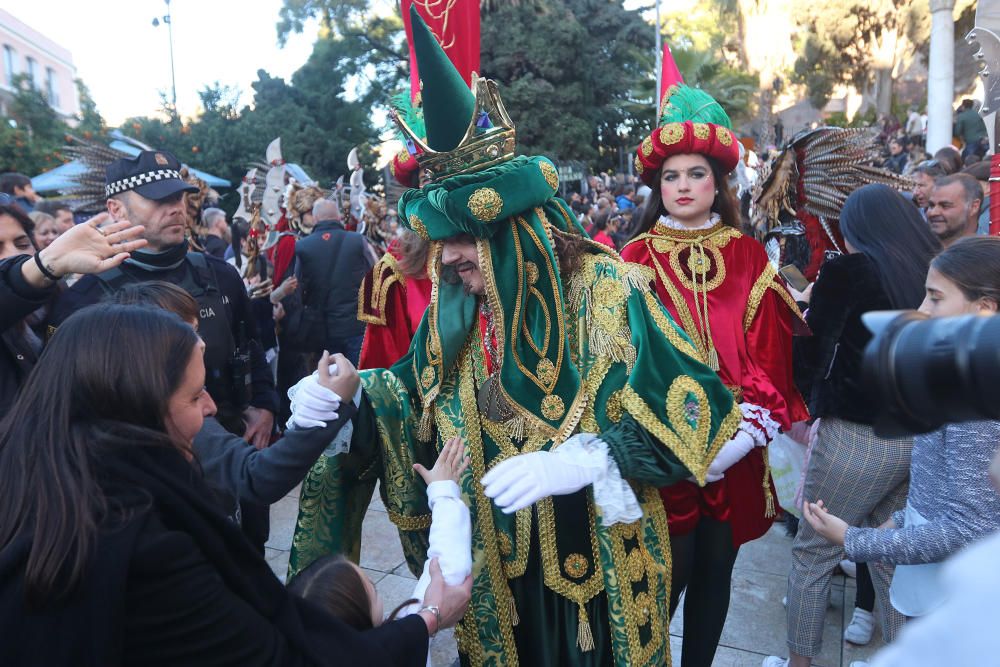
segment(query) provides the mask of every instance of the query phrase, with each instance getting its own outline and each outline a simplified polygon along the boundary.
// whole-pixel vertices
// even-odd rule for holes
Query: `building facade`
[[[17,19],[7,11],[0,9],[0,75],[0,115],[6,115],[8,105],[14,92],[14,78],[19,75],[26,75],[30,83],[43,94],[54,110],[68,122],[73,123],[80,113],[78,94],[75,83],[76,71],[70,51]]]

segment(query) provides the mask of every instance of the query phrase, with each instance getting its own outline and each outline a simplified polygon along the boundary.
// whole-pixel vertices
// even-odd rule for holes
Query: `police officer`
[[[121,266],[97,275],[84,276],[58,298],[49,318],[50,332],[76,310],[99,301],[125,284],[154,280],[166,281],[184,288],[198,301],[200,309],[199,333],[205,342],[206,387],[218,407],[217,419],[228,430],[261,449],[268,444],[273,428],[277,399],[272,374],[266,361],[243,282],[235,269],[217,258],[188,250],[184,193],[198,191],[180,178],[180,162],[167,151],[142,151],[138,156],[116,160],[107,167],[105,177],[108,212],[114,220],[143,225],[148,246],[136,252]],[[266,527],[250,530],[252,539],[262,548],[261,531],[266,541]]]

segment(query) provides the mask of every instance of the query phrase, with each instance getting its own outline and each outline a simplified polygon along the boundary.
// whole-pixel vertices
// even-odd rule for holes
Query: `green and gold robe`
[[[443,225],[461,217],[473,233],[491,215],[487,228],[476,235],[486,294],[501,360],[492,377],[488,376],[479,298],[440,279],[434,262],[432,302],[407,355],[389,370],[362,371],[364,395],[349,453],[318,461],[303,486],[290,566],[291,576],[321,555],[342,551],[358,559],[361,521],[377,480],[390,519],[397,525],[410,569],[419,575],[425,558],[430,517],[425,485],[411,464],[430,466],[449,437],[462,436],[472,463],[460,483],[471,513],[474,586],[469,610],[456,632],[464,665],[662,665],[669,662],[668,620],[670,556],[666,518],[657,488],[692,475],[703,482],[709,463],[739,425],[740,413],[728,391],[651,291],[652,273],[644,267],[626,264],[602,245],[580,240],[586,249],[572,274],[562,276],[552,235],[581,233],[565,202],[555,198],[554,167],[544,158],[517,158],[510,163],[474,175],[450,179],[449,188],[407,192],[399,207],[410,227],[423,230],[432,240],[444,237]],[[589,487],[573,494],[547,498],[510,516],[503,513],[484,494],[479,480],[494,465],[520,453],[554,449],[576,432],[598,433],[642,506],[644,517],[635,523],[605,527]],[[508,410],[504,421],[491,421],[482,408],[481,389],[490,379]],[[434,243],[431,258],[440,258],[440,243]],[[508,205],[520,214],[501,215]],[[437,210],[448,220],[433,220]]]

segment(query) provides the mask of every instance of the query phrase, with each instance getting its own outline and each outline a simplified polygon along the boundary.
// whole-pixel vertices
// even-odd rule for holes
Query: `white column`
[[[950,144],[952,136],[954,90],[954,28],[953,11],[956,0],[929,0],[932,21],[930,41],[927,108],[928,120],[927,151],[931,154],[943,147]]]

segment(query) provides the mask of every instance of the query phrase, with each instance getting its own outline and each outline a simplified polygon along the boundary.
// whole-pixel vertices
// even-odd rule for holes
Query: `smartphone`
[[[789,285],[799,292],[803,292],[808,287],[810,283],[795,265],[789,264],[779,269],[779,272]]]

